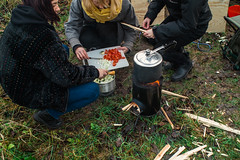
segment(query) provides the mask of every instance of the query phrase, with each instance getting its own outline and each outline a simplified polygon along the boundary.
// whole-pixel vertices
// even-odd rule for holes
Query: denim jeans
[[[70,88],[69,89],[69,94],[67,108],[66,112],[60,112],[53,109],[47,109],[48,113],[53,117],[58,120],[60,116],[64,114],[81,108],[84,107],[93,102],[99,97],[99,85],[93,82],[88,82],[90,83],[83,84]]]
[[[62,45],[66,51],[69,58],[69,53],[70,55],[69,50],[69,49],[67,45],[63,44]]]

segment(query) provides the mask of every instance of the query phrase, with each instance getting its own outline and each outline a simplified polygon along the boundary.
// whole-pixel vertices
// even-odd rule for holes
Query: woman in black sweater
[[[34,115],[34,119],[52,129],[58,128],[63,124],[59,117],[66,113],[85,106],[97,99],[99,95],[99,88],[97,84],[92,81],[96,78],[102,78],[107,75],[107,71],[102,69],[98,69],[93,66],[82,66],[74,65],[68,61],[67,53],[61,41],[54,28],[51,24],[56,23],[60,20],[57,14],[60,10],[58,4],[58,0],[23,0],[23,4],[19,5],[13,10],[11,20],[4,32],[0,40],[0,81],[3,89],[15,103],[30,108],[39,109],[41,110]]]

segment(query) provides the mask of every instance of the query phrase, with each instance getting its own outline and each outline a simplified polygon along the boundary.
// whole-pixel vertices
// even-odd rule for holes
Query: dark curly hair
[[[54,10],[51,2],[53,0],[22,0],[23,4],[24,5],[25,5],[29,6],[33,8],[42,16],[47,20],[51,22],[52,23],[58,24],[56,23],[60,21],[60,20],[59,16],[56,14]]]

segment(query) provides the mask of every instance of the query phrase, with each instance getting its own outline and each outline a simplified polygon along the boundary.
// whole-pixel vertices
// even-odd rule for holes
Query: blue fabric
[[[69,49],[67,45],[63,44],[62,45],[65,49],[68,55],[69,58]]]
[[[95,82],[91,82],[89,83],[83,84],[69,89],[69,94],[67,108],[66,112],[60,112],[53,109],[47,109],[48,113],[53,117],[56,119],[57,119],[62,115],[69,112],[79,109],[86,106],[91,103],[95,101],[99,96],[99,88],[98,84],[94,83]]]

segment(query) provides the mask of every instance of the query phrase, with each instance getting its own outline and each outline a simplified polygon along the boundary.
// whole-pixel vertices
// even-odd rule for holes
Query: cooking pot
[[[115,79],[115,75],[113,75],[113,79],[110,81],[98,83],[100,91],[100,95],[103,96],[108,96],[113,93],[116,86]]]
[[[161,54],[160,54],[156,51],[165,51],[170,48],[176,45],[176,41],[174,41],[166,45],[163,45],[153,50],[148,50],[150,49],[144,50],[139,52],[134,55],[134,68],[133,73],[137,81],[143,83],[148,83],[153,82],[160,79],[162,75],[162,62],[163,60]]]

